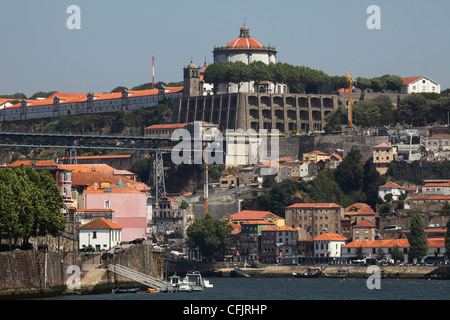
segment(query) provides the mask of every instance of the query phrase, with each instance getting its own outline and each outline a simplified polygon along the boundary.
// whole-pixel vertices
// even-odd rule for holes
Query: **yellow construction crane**
[[[352,90],[353,84],[355,81],[350,76],[346,70],[346,74],[349,85],[349,91],[348,96],[349,100],[348,109],[348,127],[351,128],[353,127],[352,114],[352,108],[353,104],[352,97]]]

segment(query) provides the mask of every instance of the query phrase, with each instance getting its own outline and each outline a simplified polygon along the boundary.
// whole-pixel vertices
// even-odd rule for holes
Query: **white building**
[[[412,77],[402,78],[403,82],[403,85],[400,93],[404,94],[417,93],[427,92],[436,93],[440,93],[440,85],[436,82],[429,78],[425,76],[418,76]]]
[[[169,87],[162,89],[154,89],[135,91],[127,91],[101,94],[91,93],[86,94],[72,93],[56,93],[42,100],[24,100],[14,105],[0,108],[0,121],[11,120],[18,120],[42,118],[70,115],[84,113],[112,112],[123,110],[130,110],[153,107],[157,106],[160,101],[164,99],[173,99],[182,97],[183,93],[183,87]]]
[[[404,190],[404,188],[395,183],[391,181],[390,181],[385,184],[381,186],[378,187],[378,195],[381,199],[385,200],[386,199],[384,197],[388,194],[392,194],[392,200],[396,201],[401,194],[403,193],[407,193],[408,192]]]
[[[267,46],[262,45],[260,42],[250,37],[249,28],[244,25],[240,30],[239,37],[231,41],[224,47],[215,47],[213,52],[214,56],[214,62],[217,63],[224,64],[228,62],[235,62],[240,61],[246,64],[249,64],[256,61],[260,61],[266,64],[276,63],[276,52],[275,47]],[[239,92],[272,92],[287,93],[287,86],[283,84],[276,84],[265,81],[261,83],[255,84],[254,81],[242,83]],[[238,86],[235,84],[229,84],[227,89],[227,84],[220,84],[217,92],[218,94],[231,93],[238,93]]]
[[[345,244],[348,239],[336,233],[324,233],[319,236],[313,238],[314,246],[314,257],[341,258],[341,249]]]
[[[103,250],[109,250],[113,247],[117,245],[121,242],[121,236],[122,228],[116,224],[104,218],[98,218],[83,225],[78,228],[79,236],[79,249],[87,247],[90,245],[94,248],[97,253]]]

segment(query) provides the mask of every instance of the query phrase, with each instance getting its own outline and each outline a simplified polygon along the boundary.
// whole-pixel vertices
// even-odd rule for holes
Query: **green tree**
[[[408,239],[410,247],[409,250],[409,256],[410,260],[417,259],[419,260],[426,256],[428,249],[428,245],[426,236],[424,230],[424,223],[422,218],[420,214],[413,214],[410,227],[410,234]]]
[[[351,149],[344,158],[337,168],[335,172],[335,178],[341,189],[346,193],[357,190],[362,186],[363,179],[364,175],[364,171],[363,167],[361,163],[362,156],[357,146],[352,146]]]
[[[228,62],[224,64],[225,70],[224,75],[224,79],[226,83],[233,83],[237,85],[238,87],[238,92],[240,92],[240,88],[244,82],[248,82],[250,79],[251,74],[249,65],[246,64],[240,61],[236,61],[238,62]]]
[[[3,237],[11,235],[17,245],[17,239],[22,239],[22,245],[27,246],[29,242],[29,238],[35,235],[37,230],[42,234],[48,234],[56,237],[60,231],[64,230],[65,222],[60,212],[64,205],[62,197],[59,192],[59,188],[50,174],[46,171],[38,172],[31,168],[18,168],[7,168],[0,170],[0,190],[2,191],[0,195],[0,235]]]
[[[397,122],[411,126],[423,126],[429,122],[429,117],[430,109],[429,104],[425,97],[421,95],[417,94],[411,94],[411,95],[403,99],[397,107],[396,112],[396,116]]]
[[[226,247],[231,245],[231,233],[232,229],[231,225],[227,224],[227,221],[213,218],[208,214],[204,219],[196,219],[192,225],[187,228],[187,244],[192,248],[196,248],[198,247],[202,255],[208,259],[212,259],[215,255],[226,248]]]
[[[397,247],[394,247],[392,250],[391,255],[392,259],[396,262],[398,261],[403,262],[404,260],[404,255],[402,250]]]
[[[225,82],[225,69],[223,64],[215,63],[211,63],[213,64],[208,65],[204,72],[204,81],[207,83],[213,84],[215,94],[216,92],[217,94],[218,85],[221,83]]]

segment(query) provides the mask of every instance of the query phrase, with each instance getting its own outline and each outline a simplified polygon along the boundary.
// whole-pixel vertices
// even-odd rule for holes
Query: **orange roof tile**
[[[289,208],[308,208],[312,207],[317,208],[331,208],[329,207],[336,208],[341,208],[341,206],[335,203],[296,203],[286,207]]]
[[[110,229],[123,229],[122,227],[104,218],[100,217],[85,224],[77,228],[80,230],[84,230],[88,229],[92,230],[97,229],[97,230]]]
[[[187,123],[180,123],[176,124],[157,124],[149,126],[144,129],[148,130],[163,129],[170,129],[185,128],[187,125]]]
[[[319,240],[326,241],[345,241],[348,239],[336,233],[323,233],[323,234],[312,239],[315,241],[321,241]]]
[[[247,210],[243,210],[239,212],[231,215],[231,219],[234,220],[263,220],[265,217],[269,215],[274,217],[278,219],[282,218],[274,214],[269,211],[261,211]]]
[[[417,200],[450,200],[450,196],[444,196],[446,195],[439,196],[441,195],[437,195],[435,196],[413,196],[409,199],[412,201]]]
[[[374,148],[391,148],[392,146],[390,144],[386,143],[382,143],[373,147]]]
[[[416,76],[414,77],[410,77],[402,78],[403,84],[404,85],[410,84],[411,83],[423,77],[424,76]]]
[[[408,248],[409,244],[408,239],[385,239],[387,240],[383,240],[361,241],[353,241],[346,245],[342,247],[345,248],[360,248],[358,247],[367,248],[396,248],[394,247],[403,248]]]
[[[379,188],[397,188],[401,189],[403,188],[399,185],[391,181],[387,182],[387,183],[383,185],[378,187]]]
[[[362,220],[361,222],[354,226],[354,228],[375,228],[375,226],[373,224],[366,220]]]

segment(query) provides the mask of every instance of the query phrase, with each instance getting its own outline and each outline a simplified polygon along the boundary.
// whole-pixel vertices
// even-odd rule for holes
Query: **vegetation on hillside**
[[[367,161],[364,166],[361,162],[361,154],[357,147],[352,147],[337,169],[320,171],[316,177],[310,181],[297,182],[289,179],[276,183],[272,178],[266,179],[264,187],[268,188],[269,192],[243,202],[243,209],[264,210],[268,210],[280,216],[284,217],[285,213],[285,207],[290,205],[295,202],[306,202],[329,203],[333,202],[345,207],[357,202],[363,202],[369,204],[374,210],[378,199],[378,187],[386,182],[387,177],[379,174],[370,161]]]
[[[45,171],[36,171],[31,168],[15,167],[17,168],[5,168],[0,170],[0,239],[12,239],[14,247],[19,239],[22,239],[21,248],[28,248],[30,237],[46,235],[56,236],[65,228],[65,221],[60,212],[64,205],[62,197],[59,192],[59,188],[49,172]]]
[[[430,93],[421,93],[419,94],[412,94],[400,101],[395,109],[390,97],[385,96],[381,96],[368,100],[361,100],[353,105],[353,123],[357,126],[366,128],[373,127],[394,126],[397,124],[406,127],[422,126],[430,124],[446,124],[448,121],[448,114],[450,111],[450,95],[447,93],[436,94]],[[347,107],[341,107],[328,114],[325,118],[327,123],[325,130],[329,131],[340,130],[342,125],[346,125],[348,120],[347,111]]]

